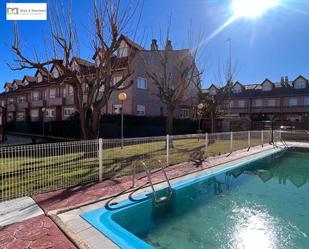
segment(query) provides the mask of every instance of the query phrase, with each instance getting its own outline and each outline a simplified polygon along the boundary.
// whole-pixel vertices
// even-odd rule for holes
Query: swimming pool
[[[231,165],[224,170],[175,184],[173,184],[174,194],[173,198],[165,205],[154,205],[150,195],[141,195],[132,200],[125,201],[114,206],[106,207],[85,213],[81,216],[122,248],[167,248],[171,249],[210,248],[298,248],[309,248],[309,150],[300,148],[289,148],[284,154],[280,155],[281,152],[275,151],[264,153],[260,157],[238,164]]]

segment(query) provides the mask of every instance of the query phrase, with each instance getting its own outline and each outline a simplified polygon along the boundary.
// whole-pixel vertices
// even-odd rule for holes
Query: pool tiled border
[[[58,216],[61,221],[70,233],[74,233],[74,236],[77,237],[87,245],[85,248],[97,249],[102,248],[106,248],[115,249],[119,247],[103,234],[96,229],[90,224],[80,217],[81,214],[104,207],[106,203],[112,201],[117,203],[127,200],[131,192],[119,196],[107,197],[106,199],[87,205],[83,205],[81,206],[66,212],[62,209],[61,212],[53,211],[52,213]],[[269,145],[266,146],[257,148],[253,147],[250,151],[243,151],[235,152],[232,157],[226,157],[226,161],[220,162],[216,165],[216,160],[219,158],[213,158],[206,162],[211,166],[211,168],[207,168],[200,171],[170,180],[174,187],[192,178],[196,179],[219,171],[226,170],[237,167],[241,164],[249,162],[248,160],[255,160],[259,157],[262,157],[268,154],[275,153],[276,149]],[[131,190],[135,192],[136,196],[148,193],[152,190],[148,187],[137,190]],[[161,188],[165,186],[164,183],[158,183],[155,188]],[[240,156],[237,158],[237,153]]]
[[[135,197],[134,196],[134,201],[128,199],[117,204],[112,206],[113,210],[109,210],[103,207],[90,211],[84,213],[80,215],[80,216],[87,221],[94,227],[105,235],[122,248],[131,249],[139,248],[148,249],[153,249],[153,247],[123,228],[112,219],[112,215],[139,204],[142,200],[143,201],[150,198],[145,194],[141,194]],[[272,150],[262,152],[256,155],[248,156],[245,160],[243,159],[236,162],[230,162],[225,164],[224,168],[216,169],[211,172],[207,173],[197,176],[193,176],[189,179],[178,181],[172,185],[172,189],[179,189],[192,184],[209,178],[215,175],[220,174],[225,172],[236,168],[265,157],[271,155],[280,151],[282,149],[276,148],[270,149]]]

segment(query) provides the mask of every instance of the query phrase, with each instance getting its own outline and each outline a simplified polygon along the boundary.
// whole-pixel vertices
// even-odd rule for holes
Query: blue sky
[[[239,18],[211,39],[212,34],[226,22],[232,16],[231,0],[144,0],[144,10],[136,39],[148,48],[153,37],[159,38],[160,30],[165,30],[170,16],[171,18],[171,37],[174,47],[181,48],[187,44],[187,32],[191,22],[196,34],[199,30],[203,30],[205,38],[198,61],[204,69],[204,88],[218,80],[218,69],[226,62],[228,55],[228,38],[232,39],[232,56],[236,69],[235,80],[246,83],[256,83],[261,82],[266,78],[275,81],[279,81],[281,76],[288,76],[293,79],[300,74],[309,78],[309,34],[308,30],[309,18],[309,0],[279,0],[279,5],[269,10],[261,16],[254,19],[244,18]],[[13,61],[13,55],[10,49],[13,39],[13,23],[5,20],[5,3],[10,1],[0,0],[0,87],[16,78],[21,78],[26,74],[32,75],[34,71],[11,71],[6,64]],[[44,40],[49,37],[48,21],[18,21],[23,46],[26,52],[31,55],[34,47],[40,53],[44,53]],[[87,13],[91,6],[88,0],[73,0],[73,11],[78,29],[82,57],[90,59],[92,55],[86,32],[86,27],[89,22]],[[15,2],[46,2],[30,0],[24,1],[20,0]]]

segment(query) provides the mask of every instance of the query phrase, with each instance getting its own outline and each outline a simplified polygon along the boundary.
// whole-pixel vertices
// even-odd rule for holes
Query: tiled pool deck
[[[53,219],[63,230],[69,238],[76,241],[80,248],[110,248],[108,249],[118,248],[113,243],[83,220],[78,215],[84,212],[104,206],[107,202],[116,201],[120,201],[127,198],[132,190],[132,176],[128,176],[113,180],[109,180],[99,183],[95,183],[38,195],[32,197],[43,210],[45,214],[17,223],[8,226],[0,229],[0,248],[12,248],[16,249],[23,248],[76,248],[72,243],[48,216],[53,217]],[[251,148],[249,151],[243,150],[235,152],[228,156],[224,155],[210,158],[200,166],[193,163],[186,163],[169,167],[166,171],[169,178],[172,179],[172,183],[186,178],[190,178],[198,174],[204,174],[225,166],[225,163],[236,160],[243,160],[245,157],[274,148],[270,145],[265,145],[264,147],[258,146]],[[139,173],[137,176],[137,188],[147,184],[147,179],[144,173]],[[158,171],[153,178],[155,182],[161,182],[163,178],[162,174]],[[142,188],[135,191],[134,195],[144,192],[148,192],[150,188]]]
[[[0,229],[0,249],[45,249],[49,248],[60,249],[72,249],[76,248],[70,240],[62,233],[54,222],[48,217],[44,215],[41,215],[36,217],[28,219],[24,221],[13,224]]]

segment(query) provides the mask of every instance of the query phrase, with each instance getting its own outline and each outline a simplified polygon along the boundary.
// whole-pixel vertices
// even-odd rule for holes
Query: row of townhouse
[[[309,90],[308,79],[300,75],[291,82],[287,77],[281,77],[280,82],[273,82],[266,78],[261,84],[242,84],[239,82],[234,83],[229,97],[224,106],[224,112],[231,115],[248,118],[252,120],[266,120],[277,116],[280,121],[304,122],[309,121]],[[219,87],[215,85],[211,85],[205,92],[210,95],[214,95],[218,92]]]
[[[74,90],[71,86],[54,82],[41,72],[37,71],[34,76],[26,76],[21,80],[15,80],[4,85],[5,92],[0,94],[0,102],[1,106],[6,108],[6,117],[8,122],[17,121],[41,121],[64,120],[68,119],[75,113],[74,100]],[[152,40],[151,49],[148,51],[122,34],[119,39],[120,45],[114,59],[117,63],[117,67],[113,75],[113,81],[117,82],[121,79],[124,70],[130,68],[133,72],[127,82],[134,82],[131,86],[124,91],[127,95],[127,99],[124,104],[123,108],[125,114],[132,115],[162,116],[166,114],[165,108],[157,96],[157,88],[154,84],[147,76],[148,67],[153,66],[161,61],[156,60],[149,63],[145,63],[151,57],[149,53],[159,49],[155,40]],[[194,84],[187,89],[186,95],[186,100],[177,106],[175,113],[175,117],[182,118],[191,118],[194,114],[194,107],[197,102],[197,90]],[[76,68],[82,75],[90,75],[95,72],[95,68],[98,64],[99,57],[98,52],[92,57],[93,62],[88,61],[80,58],[73,58],[71,62],[71,66]],[[111,96],[108,103],[102,110],[102,114],[118,114],[121,110],[122,106],[118,98],[119,91],[115,91]],[[177,50],[173,50],[170,40],[167,45],[166,49],[171,50],[176,58],[191,55],[189,49]],[[54,78],[60,77],[60,72],[55,65],[50,68],[50,72]],[[84,86],[84,102],[87,102],[87,88]]]

